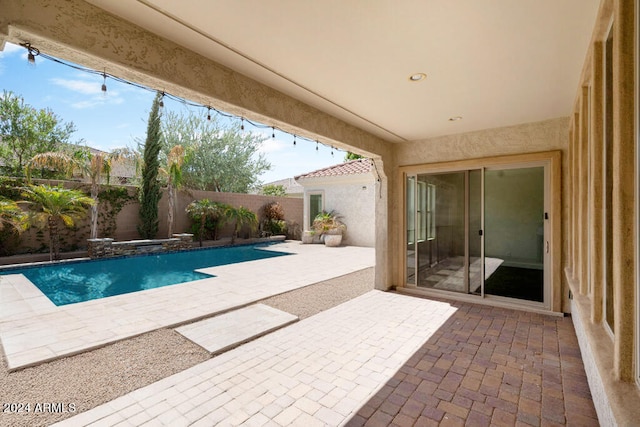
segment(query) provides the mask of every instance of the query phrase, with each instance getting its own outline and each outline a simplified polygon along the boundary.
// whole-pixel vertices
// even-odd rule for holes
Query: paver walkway
[[[212,354],[217,354],[288,325],[298,320],[297,316],[276,309],[263,304],[256,304],[177,328],[174,330]]]
[[[200,270],[216,277],[97,300],[57,307],[32,284],[21,275],[0,276],[0,336],[10,371],[101,346],[111,342],[160,328],[179,324],[246,305],[264,298],[373,266],[375,262],[373,248],[351,247],[327,248],[321,245],[302,245],[298,242],[286,242],[268,247],[272,250],[293,253],[291,255],[208,268]]]
[[[184,371],[61,422],[57,426],[218,425],[351,425],[409,426],[414,425],[557,425],[596,426],[597,422],[570,319],[460,303],[452,303],[376,291],[372,291],[355,299],[251,342]]]

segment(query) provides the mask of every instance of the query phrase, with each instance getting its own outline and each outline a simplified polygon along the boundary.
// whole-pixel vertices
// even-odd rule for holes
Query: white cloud
[[[87,109],[107,104],[116,105],[122,104],[124,101],[124,99],[120,97],[104,97],[101,95],[97,95],[86,100],[70,103],[71,107],[78,109]]]
[[[76,92],[87,95],[91,95],[102,94],[101,89],[101,84],[97,84],[93,82],[78,80],[72,80],[60,78],[53,78],[49,80],[55,84],[70,90]]]
[[[258,151],[262,153],[268,153],[279,152],[284,150],[291,145],[281,140],[269,138],[269,139],[263,141]]]

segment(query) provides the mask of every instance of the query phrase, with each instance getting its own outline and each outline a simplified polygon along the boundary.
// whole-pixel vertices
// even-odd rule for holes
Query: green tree
[[[286,196],[286,192],[284,186],[282,185],[278,185],[268,184],[270,185],[265,185],[261,187],[260,193],[264,195],[283,197]]]
[[[25,214],[15,201],[1,197],[0,198],[0,231],[4,231],[7,226],[19,233],[25,230],[28,226],[27,216]]]
[[[258,221],[256,214],[250,210],[244,207],[240,206],[239,208],[230,207],[226,210],[225,215],[228,221],[235,222],[234,229],[231,240],[232,245],[240,230],[246,225],[250,226],[253,231],[257,227]]]
[[[160,171],[166,176],[167,180],[168,204],[168,215],[167,219],[168,227],[168,237],[171,238],[173,234],[173,229],[175,210],[176,190],[180,188],[182,184],[182,167],[184,159],[184,150],[181,145],[177,145],[172,148],[167,157],[167,161],[166,168],[161,168]]]
[[[160,100],[163,98],[159,92],[153,101],[148,121],[147,135],[143,150],[142,171],[141,170],[142,180],[140,194],[140,210],[139,212],[140,224],[137,228],[140,235],[144,238],[151,239],[155,238],[158,231],[158,204],[161,197],[161,193],[160,184],[157,178],[159,170],[159,161],[158,157],[161,149],[161,123]]]
[[[5,173],[16,176],[22,176],[25,163],[37,154],[55,150],[62,145],[68,143],[75,130],[73,122],[63,123],[60,117],[48,109],[36,109],[25,103],[23,98],[16,95],[11,92],[4,91],[0,97],[0,161],[3,165]]]
[[[177,114],[169,111],[163,118],[162,127],[163,150],[166,154],[174,145],[182,145],[185,149],[185,158],[183,169],[184,186],[192,189],[227,192],[247,193],[260,185],[258,176],[271,168],[264,155],[258,151],[266,137],[242,131],[238,123],[224,126],[214,119],[210,120],[195,114]]]
[[[218,202],[212,202],[207,198],[191,202],[186,208],[187,213],[191,219],[198,222],[198,234],[200,247],[202,247],[205,232],[205,228],[207,221],[211,221],[213,223],[214,241],[217,237],[217,229],[223,224],[221,220],[225,218],[225,213],[229,207],[228,205]]]
[[[355,153],[349,152],[348,151],[345,155],[344,161],[346,162],[348,161],[360,159],[364,158],[364,156],[359,155]]]
[[[98,214],[99,200],[98,196],[100,191],[102,179],[106,180],[107,185],[109,186],[112,162],[119,160],[131,155],[127,150],[116,150],[110,154],[98,153],[92,154],[87,147],[77,147],[70,153],[62,151],[40,153],[36,155],[26,164],[25,169],[28,181],[30,182],[31,170],[35,168],[41,168],[52,169],[63,173],[69,177],[76,170],[90,178],[90,183],[91,187],[90,194],[95,203],[91,207],[91,215],[90,238],[97,238],[98,232]]]
[[[94,204],[94,200],[78,190],[68,189],[60,187],[53,187],[46,185],[39,185],[25,188],[23,195],[30,210],[30,222],[34,224],[41,229],[48,228],[50,240],[50,260],[58,260],[60,251],[59,227],[60,223],[68,227],[73,227],[76,220],[86,217],[87,209]]]

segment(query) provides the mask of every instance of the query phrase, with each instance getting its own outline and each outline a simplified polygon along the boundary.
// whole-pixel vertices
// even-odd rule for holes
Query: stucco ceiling
[[[287,94],[390,141],[398,142],[543,120],[570,115],[600,0],[351,0],[302,1],[298,0],[88,0],[93,4]],[[425,73],[427,78],[419,82],[408,81],[413,73]],[[456,115],[463,119],[455,121],[448,120]]]

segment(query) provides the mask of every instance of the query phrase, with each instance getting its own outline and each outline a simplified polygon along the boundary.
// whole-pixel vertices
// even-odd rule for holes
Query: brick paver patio
[[[251,342],[191,368],[64,421],[60,425],[217,425],[372,425],[425,426],[432,425],[535,425],[547,426],[562,425],[590,426],[598,424],[586,380],[576,338],[570,319],[468,304],[439,301],[376,291],[372,292]]]
[[[564,425],[585,427],[599,425],[586,378],[576,337],[570,317],[559,318],[512,310],[461,303],[451,303],[458,309],[446,322],[358,412],[349,422],[347,426],[437,426],[557,426]]]

